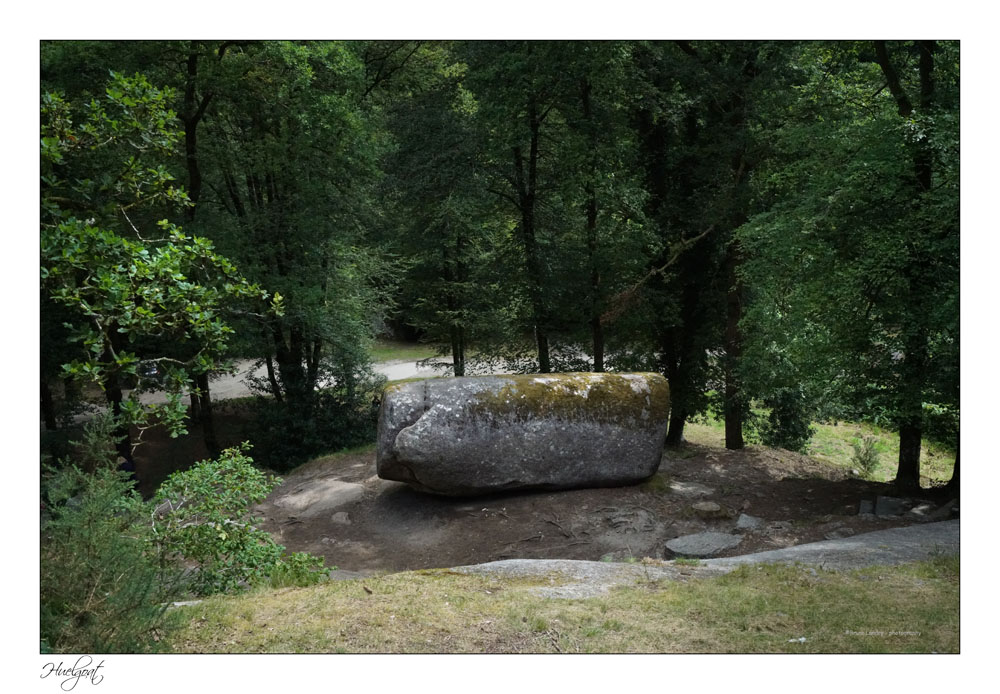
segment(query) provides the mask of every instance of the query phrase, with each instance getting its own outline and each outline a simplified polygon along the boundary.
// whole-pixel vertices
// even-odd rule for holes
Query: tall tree
[[[958,52],[956,44],[905,43],[892,45],[878,43],[804,44],[798,64],[805,80],[799,99],[777,137],[782,155],[762,181],[771,200],[767,210],[754,217],[740,236],[755,259],[748,271],[762,299],[762,310],[753,317],[762,334],[774,334],[775,316],[798,336],[769,351],[791,360],[810,384],[829,383],[825,397],[850,403],[860,416],[894,426],[900,434],[900,459],[895,483],[907,491],[919,488],[920,443],[930,404],[958,407]]]

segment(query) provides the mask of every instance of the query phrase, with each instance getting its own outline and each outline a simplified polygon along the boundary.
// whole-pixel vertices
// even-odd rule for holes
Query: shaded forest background
[[[73,409],[74,394],[95,383],[118,418],[119,453],[128,457],[136,431],[160,421],[179,432],[194,418],[215,453],[210,375],[232,358],[259,359],[267,367],[257,406],[257,459],[277,470],[370,437],[381,386],[370,370],[368,346],[379,334],[431,342],[465,375],[498,365],[521,372],[655,370],[669,378],[673,403],[667,443],[681,443],[686,422],[710,412],[725,418],[727,448],[741,448],[749,439],[796,450],[808,442],[811,422],[844,419],[876,423],[899,432],[898,487],[917,489],[921,443],[929,437],[954,449],[958,482],[959,386],[959,46],[949,41],[788,42],[752,41],[365,41],[341,42],[171,41],[117,42],[42,42],[41,391],[44,420],[53,431]],[[134,396],[153,372],[176,397],[165,407],[142,407]]]

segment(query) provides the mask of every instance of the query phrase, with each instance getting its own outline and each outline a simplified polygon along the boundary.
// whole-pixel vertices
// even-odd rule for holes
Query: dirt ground
[[[281,476],[284,481],[256,510],[262,526],[290,551],[307,551],[323,557],[327,565],[341,568],[340,576],[459,566],[511,558],[613,560],[664,558],[667,540],[704,531],[733,532],[741,512],[764,520],[760,527],[743,533],[742,543],[715,556],[733,556],[912,524],[913,518],[881,518],[858,514],[860,501],[896,495],[890,485],[848,477],[844,471],[800,454],[754,446],[736,452],[709,445],[687,443],[679,449],[666,449],[657,475],[642,484],[626,487],[513,493],[471,498],[447,498],[416,492],[404,484],[377,478],[373,451],[322,457]],[[196,425],[188,436],[172,439],[155,430],[149,433],[136,455],[141,491],[147,498],[172,471],[189,468],[195,461],[208,457]],[[247,434],[246,424],[239,412],[218,411],[216,427],[222,446],[236,445]],[[721,508],[716,517],[703,518],[691,505],[705,501],[716,502]],[[930,489],[923,496],[939,505],[943,500]]]
[[[657,475],[638,486],[506,494],[471,498],[445,498],[417,492],[402,483],[378,479],[373,452],[321,457],[285,476],[284,481],[258,509],[264,527],[291,551],[308,551],[347,572],[364,574],[463,565],[513,558],[575,559],[624,561],[646,557],[664,558],[664,543],[676,537],[708,530],[731,533],[741,512],[764,520],[759,528],[746,532],[741,543],[718,557],[768,550],[842,536],[907,525],[913,520],[858,515],[860,501],[893,493],[888,485],[849,478],[839,471],[795,453],[752,447],[738,452],[687,443],[682,449],[666,451]],[[702,518],[691,506],[702,501],[716,502],[721,508],[716,517]]]

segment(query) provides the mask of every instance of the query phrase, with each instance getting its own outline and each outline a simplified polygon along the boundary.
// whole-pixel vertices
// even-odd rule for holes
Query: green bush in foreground
[[[191,591],[200,595],[231,591],[264,581],[274,574],[283,580],[292,575],[297,582],[316,582],[325,573],[318,558],[306,559],[307,555],[284,558],[284,547],[276,543],[269,534],[255,527],[250,507],[264,499],[280,480],[253,467],[251,458],[243,454],[250,446],[245,443],[239,447],[225,450],[217,460],[202,461],[189,470],[172,474],[161,486],[154,498],[153,531],[158,552],[165,558],[193,562],[198,566],[190,575]]]
[[[285,555],[284,548],[253,524],[249,505],[262,500],[279,481],[254,468],[244,446],[227,450],[216,460],[203,461],[186,472],[175,473],[163,485],[152,502],[142,502],[127,474],[116,469],[110,454],[90,473],[73,464],[49,470],[44,483],[45,494],[41,549],[41,649],[58,652],[147,652],[157,650],[160,634],[171,626],[166,606],[181,597],[233,591],[259,584],[304,586],[316,583],[329,575],[320,558],[303,553]],[[106,427],[91,427],[82,448],[101,454],[100,435]]]
[[[157,644],[151,637],[164,624],[166,604],[178,594],[177,567],[161,564],[152,549],[147,507],[133,489],[127,474],[106,465],[89,474],[74,466],[62,469],[49,480],[45,509],[51,517],[42,524],[40,579],[40,613],[42,649],[60,652],[146,652],[154,650]]]

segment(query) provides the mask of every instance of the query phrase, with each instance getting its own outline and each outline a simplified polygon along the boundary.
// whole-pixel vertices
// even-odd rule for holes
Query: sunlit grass
[[[817,460],[846,470],[857,469],[858,465],[851,460],[854,454],[852,443],[864,436],[875,436],[879,462],[870,477],[873,481],[890,482],[895,478],[898,463],[899,447],[898,433],[863,423],[847,422],[832,424],[814,423],[815,433],[808,443],[805,454]],[[954,465],[954,454],[938,444],[924,439],[921,449],[921,484],[925,487],[945,483],[951,478]],[[687,423],[684,430],[685,437],[690,443],[713,447],[725,447],[724,420],[708,416],[704,421]]]
[[[369,352],[370,357],[373,362],[381,362],[402,360],[411,361],[417,361],[436,356],[436,351],[433,345],[418,343],[412,343],[383,340],[378,340]]]
[[[957,558],[943,558],[895,568],[878,567],[852,572],[831,572],[798,566],[746,566],[724,577],[676,582],[652,581],[587,599],[569,600],[546,598],[531,589],[550,584],[550,579],[519,579],[462,575],[447,570],[415,572],[296,588],[254,592],[243,596],[214,598],[183,610],[187,625],[169,639],[177,652],[351,652],[482,652],[486,653],[537,652],[897,653],[957,652],[959,648],[959,564]]]

